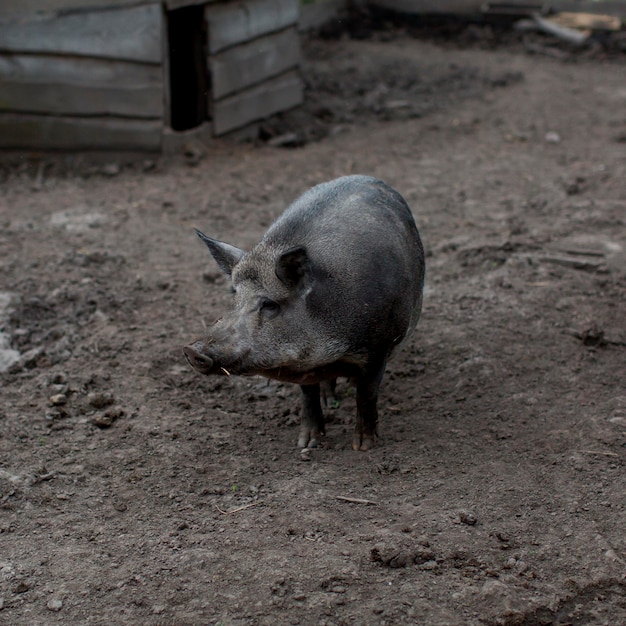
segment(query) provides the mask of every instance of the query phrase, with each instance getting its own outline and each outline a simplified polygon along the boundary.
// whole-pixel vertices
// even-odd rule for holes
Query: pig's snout
[[[183,348],[184,353],[190,365],[203,374],[208,374],[212,371],[214,364],[213,359],[202,352],[202,346],[197,343],[192,344]]]

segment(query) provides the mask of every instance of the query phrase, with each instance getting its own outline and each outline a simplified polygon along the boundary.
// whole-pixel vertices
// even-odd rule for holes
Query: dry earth
[[[623,57],[530,55],[522,47],[456,47],[400,35],[388,39],[316,41],[307,44],[309,108],[282,119],[284,132],[302,131],[306,146],[290,149],[218,142],[202,151],[191,149],[186,162],[89,165],[79,157],[46,161],[28,160],[0,171],[0,310],[5,373],[0,374],[0,623],[5,624],[313,624],[390,624],[540,626],[626,624],[626,65]],[[258,379],[202,378],[185,364],[180,347],[227,311],[230,293],[192,227],[244,247],[252,245],[292,199],[317,182],[356,172],[380,176],[404,194],[412,208],[428,251],[427,284],[423,317],[406,349],[391,363],[381,393],[381,445],[366,454],[350,450],[355,395],[344,382],[339,405],[327,410],[329,424],[324,446],[303,457],[296,448],[299,389]]]

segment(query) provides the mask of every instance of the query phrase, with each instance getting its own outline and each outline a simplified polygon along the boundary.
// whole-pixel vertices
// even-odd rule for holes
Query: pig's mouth
[[[183,351],[187,360],[192,367],[201,373],[207,375],[213,373],[214,369],[216,369],[213,359],[197,350],[192,346],[184,346]]]
[[[224,358],[216,355],[210,356],[206,354],[201,343],[197,342],[187,346],[183,347],[184,354],[189,364],[200,373],[204,375],[245,375],[251,373],[243,370],[240,360],[230,360],[225,363]]]

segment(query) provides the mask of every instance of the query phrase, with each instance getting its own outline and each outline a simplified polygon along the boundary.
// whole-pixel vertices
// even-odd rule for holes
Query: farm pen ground
[[[400,34],[391,40],[313,42],[309,71],[322,82],[347,90],[364,75],[359,101],[333,102],[318,120],[331,125],[325,139],[294,150],[215,143],[195,166],[159,163],[147,173],[136,167],[104,169],[115,176],[65,174],[58,167],[6,170],[0,191],[0,290],[13,296],[3,328],[25,361],[3,377],[0,422],[0,622],[8,624],[342,624],[521,625],[626,623],[626,524],[625,520],[626,394],[624,390],[626,296],[624,59],[532,57],[514,46],[485,50],[416,40]],[[429,253],[424,314],[409,346],[392,361],[381,394],[381,445],[367,454],[350,451],[354,397],[344,384],[341,406],[330,409],[326,443],[305,461],[293,446],[297,432],[298,388],[253,379],[201,378],[185,364],[180,347],[228,309],[229,292],[191,228],[249,247],[291,200],[316,182],[352,172],[375,174],[403,192],[412,207]],[[405,80],[384,68],[405,68]]]

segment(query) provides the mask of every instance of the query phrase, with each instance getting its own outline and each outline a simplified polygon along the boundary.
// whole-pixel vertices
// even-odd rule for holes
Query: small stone
[[[111,163],[104,165],[101,169],[102,174],[106,176],[111,177],[117,176],[120,172],[120,166],[115,163]]]
[[[297,146],[302,143],[299,139],[296,133],[288,132],[283,134],[273,137],[267,141],[268,145],[274,147],[293,147]]]
[[[52,395],[49,399],[49,402],[51,406],[60,406],[66,404],[68,399],[66,395],[63,393],[58,393],[60,394],[56,394]]]
[[[164,605],[154,605],[152,608],[152,613],[156,615],[160,615],[165,612],[166,608]]]
[[[300,457],[302,461],[310,461],[311,459],[311,449],[309,448],[303,448],[300,453]]]
[[[554,131],[550,131],[548,132],[547,132],[544,138],[547,143],[551,143],[553,144],[560,143],[561,139],[560,135],[556,132]]]
[[[46,607],[47,605],[48,610],[56,612],[61,610],[63,606],[63,603],[61,599],[53,598],[48,601]]]

